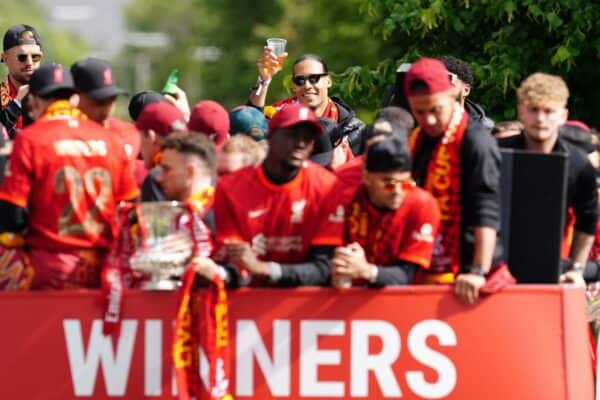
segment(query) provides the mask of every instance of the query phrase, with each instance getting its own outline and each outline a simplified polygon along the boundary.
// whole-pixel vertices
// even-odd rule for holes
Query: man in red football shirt
[[[397,138],[388,138],[377,141],[368,147],[363,174],[363,182],[347,209],[345,236],[347,246],[336,248],[335,254],[332,260],[332,281],[337,282],[344,279],[352,279],[355,285],[365,283],[376,286],[403,285],[419,281],[419,270],[429,268],[435,237],[438,229],[440,216],[438,204],[434,197],[426,191],[417,187],[411,177],[411,158],[405,140]]]
[[[222,246],[230,260],[241,269],[251,273],[254,278],[252,284],[268,284],[282,286],[313,285],[325,285],[329,284],[330,270],[329,260],[335,246],[342,245],[343,215],[343,206],[332,198],[331,191],[336,183],[336,178],[331,172],[307,160],[311,152],[314,139],[323,132],[321,126],[310,108],[301,104],[292,104],[282,108],[269,122],[269,149],[264,162],[259,167],[247,167],[221,178],[217,185],[214,208],[215,212],[217,246]]]
[[[143,160],[138,159],[141,145],[141,136],[134,125],[113,116],[115,108],[117,96],[126,94],[126,91],[116,86],[110,64],[103,60],[95,58],[88,58],[74,63],[71,67],[71,72],[73,76],[75,87],[79,94],[78,108],[84,112],[89,118],[115,133],[123,143],[126,152],[132,163],[132,167],[136,175],[137,182],[141,185],[147,173]]]
[[[399,107],[390,106],[382,109],[376,116],[373,124],[366,127],[362,134],[363,143],[361,145],[365,153],[370,145],[385,138],[395,137],[407,142],[408,133],[415,126],[411,114]],[[364,154],[360,154],[334,171],[342,187],[341,192],[343,204],[347,205],[353,197],[356,191],[363,182],[364,158]]]
[[[32,288],[43,289],[49,288],[58,289],[73,287],[98,287],[102,255],[113,240],[115,210],[119,201],[135,199],[139,193],[122,145],[112,134],[87,118],[81,111],[73,107],[69,100],[74,92],[73,80],[69,71],[56,64],[45,64],[33,74],[30,81],[30,103],[32,116],[37,120],[30,126],[22,130],[16,138],[4,181],[0,190],[0,232],[22,232],[26,229],[25,240],[35,273]]]

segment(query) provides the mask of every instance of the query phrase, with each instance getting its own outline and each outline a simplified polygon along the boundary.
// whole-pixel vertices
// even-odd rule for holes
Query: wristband
[[[481,266],[471,265],[469,266],[468,267],[468,273],[471,274],[479,275],[480,276],[485,277],[486,274]]]
[[[257,83],[251,89],[258,92],[255,94],[259,95],[263,88],[265,86],[269,85],[271,81],[271,78],[265,80],[259,75],[257,79]]]
[[[580,273],[583,273],[584,269],[584,265],[582,263],[578,262],[571,262],[567,269],[567,271],[572,271]]]
[[[373,284],[374,283],[376,282],[378,274],[378,268],[376,265],[372,264],[371,263],[369,267],[370,269],[370,275],[369,283]]]

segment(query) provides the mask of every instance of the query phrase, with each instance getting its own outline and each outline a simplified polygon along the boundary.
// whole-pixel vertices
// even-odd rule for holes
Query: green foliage
[[[498,120],[515,118],[515,89],[523,78],[537,70],[564,76],[571,90],[571,117],[600,125],[600,96],[596,89],[600,74],[597,64],[600,58],[600,3],[569,0],[541,2],[533,0],[491,0],[478,2],[431,0],[363,0],[360,9],[366,21],[379,36],[386,41],[383,48],[384,54],[395,59],[397,64],[423,56],[433,57],[450,54],[470,62],[473,68],[476,81],[472,97],[484,106],[487,112]],[[372,78],[362,77],[364,67],[351,67],[340,76],[345,80],[338,85],[345,90],[345,96],[351,98],[364,98],[380,92],[392,78],[388,71],[389,59],[371,70]],[[382,77],[382,70],[387,77]]]
[[[268,101],[274,101],[290,95],[292,63],[295,58],[304,53],[317,53],[325,59],[331,71],[340,72],[350,65],[361,64],[376,64],[382,41],[370,32],[359,9],[364,0],[331,1],[327,0],[256,0],[249,2],[242,0],[185,0],[166,3],[160,0],[133,0],[128,7],[128,20],[132,30],[165,32],[175,39],[169,49],[145,50],[141,51],[132,49],[126,51],[142,53],[152,73],[150,88],[160,88],[170,69],[176,66],[180,71],[181,85],[186,91],[191,104],[208,97],[221,102],[228,108],[245,103],[251,87],[254,83],[257,75],[256,62],[268,37],[285,37],[288,41],[287,50],[290,55],[282,71],[275,76],[269,90]],[[221,58],[214,62],[202,62],[191,57],[197,46],[217,46],[221,51]],[[369,85],[380,84],[379,79],[363,73]],[[360,104],[372,107],[375,103],[369,104],[360,98]]]

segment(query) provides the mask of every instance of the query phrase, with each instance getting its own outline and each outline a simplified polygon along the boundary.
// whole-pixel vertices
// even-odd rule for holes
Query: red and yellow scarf
[[[202,344],[210,364],[208,399],[223,400],[234,399],[230,393],[230,357],[227,295],[223,279],[216,273],[203,297],[199,291],[192,291],[195,274],[193,260],[186,268],[183,276],[172,346],[172,353],[179,398],[185,400],[202,397],[205,393],[202,389],[199,373],[199,361],[198,348]],[[208,258],[213,249],[199,246],[202,241],[198,237],[202,223],[198,218],[206,213],[213,201],[214,188],[194,194],[186,204],[192,218],[191,236],[194,244],[193,255]]]
[[[347,243],[357,242],[365,250],[365,254],[368,262],[380,266],[393,264],[397,261],[395,257],[394,250],[400,244],[402,232],[394,228],[402,224],[403,217],[401,212],[392,211],[386,212],[376,210],[370,202],[367,191],[364,185],[361,186],[349,206],[349,214],[347,219],[346,240]],[[378,219],[379,223],[375,222],[374,219]]]
[[[434,148],[431,159],[428,164],[426,177],[424,183],[424,188],[434,196],[439,203],[441,220],[439,231],[435,244],[430,271],[439,274],[451,272],[455,275],[460,271],[460,241],[461,219],[460,185],[461,165],[461,150],[462,142],[467,126],[468,116],[461,107],[456,107],[452,115],[451,121]],[[417,154],[422,143],[423,131],[418,127],[409,139],[409,144],[413,157]]]
[[[59,118],[64,117],[71,117],[79,119],[87,119],[87,117],[82,111],[77,108],[73,107],[68,100],[59,100],[50,104],[46,109],[42,115],[42,118],[47,119]]]
[[[10,101],[16,97],[18,91],[11,82],[9,77],[4,81],[0,84],[0,108],[2,109],[6,107]],[[21,114],[16,121],[15,127],[20,130],[23,126],[23,119]]]

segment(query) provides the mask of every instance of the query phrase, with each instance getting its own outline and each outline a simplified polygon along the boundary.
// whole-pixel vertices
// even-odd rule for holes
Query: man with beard
[[[10,138],[14,138],[18,131],[31,122],[24,108],[23,102],[29,91],[28,83],[31,76],[39,67],[43,54],[41,48],[40,36],[34,28],[28,25],[19,24],[7,29],[3,39],[3,52],[0,60],[7,66],[8,75],[5,81],[0,84],[0,123],[5,126]]]
[[[410,136],[410,145],[413,156],[413,178],[437,199],[440,209],[441,221],[431,265],[424,279],[424,283],[453,283],[458,297],[470,304],[475,302],[486,283],[486,277],[492,268],[501,266],[501,251],[496,240],[500,222],[500,152],[488,128],[476,120],[469,118],[468,113],[457,102],[457,88],[452,85],[447,69],[441,61],[429,58],[422,58],[412,65],[406,76],[405,90],[413,115],[420,127]]]
[[[329,262],[335,246],[341,245],[344,216],[343,206],[332,198],[332,190],[337,181],[331,172],[307,160],[311,152],[315,138],[322,133],[322,128],[311,109],[302,104],[285,105],[269,122],[269,151],[261,166],[248,167],[225,176],[218,181],[214,205],[217,246],[223,248],[230,262],[234,263],[244,274],[251,273],[252,285],[296,286],[301,285],[325,285],[329,284],[330,268]]]

